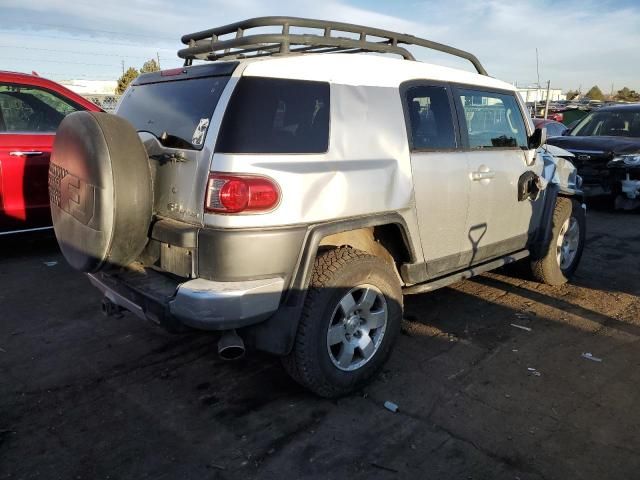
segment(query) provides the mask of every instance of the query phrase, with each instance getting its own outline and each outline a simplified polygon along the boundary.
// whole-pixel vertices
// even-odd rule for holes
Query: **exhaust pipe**
[[[228,330],[223,333],[218,343],[218,354],[221,359],[230,361],[239,359],[243,357],[245,353],[245,349],[244,342],[236,332],[235,330]]]

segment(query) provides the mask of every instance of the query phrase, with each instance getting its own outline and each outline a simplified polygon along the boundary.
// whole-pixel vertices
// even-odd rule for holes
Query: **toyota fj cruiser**
[[[403,293],[426,292],[521,259],[530,258],[534,278],[552,285],[564,284],[577,269],[585,239],[585,212],[578,199],[580,182],[571,163],[540,148],[546,138],[543,130],[535,130],[514,87],[488,76],[479,61],[469,53],[412,36],[356,25],[286,17],[265,17],[183,36],[185,67],[142,75],[125,92],[116,114],[81,112],[67,116],[58,130],[49,177],[50,199],[56,235],[66,259],[104,293],[103,308],[107,314],[126,310],[174,329],[189,327],[223,332],[218,349],[226,359],[243,353],[245,343],[283,357],[284,367],[296,380],[321,396],[339,396],[362,386],[383,365],[401,328]],[[471,61],[477,74],[415,61],[406,46],[426,47]],[[398,54],[401,59],[359,53]],[[271,33],[255,33],[259,27],[271,27]]]

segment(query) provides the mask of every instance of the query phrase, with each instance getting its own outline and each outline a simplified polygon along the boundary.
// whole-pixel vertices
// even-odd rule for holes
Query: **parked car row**
[[[615,207],[623,209],[634,209],[640,206],[640,104],[629,104],[603,107],[591,112],[571,128],[566,130],[562,135],[549,138],[548,143],[565,149],[574,154],[574,163],[583,179],[583,189],[586,196],[612,195],[615,199]]]

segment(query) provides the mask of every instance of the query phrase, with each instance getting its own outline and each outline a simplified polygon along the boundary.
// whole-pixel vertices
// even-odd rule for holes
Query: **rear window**
[[[192,149],[202,149],[209,123],[222,92],[230,77],[221,77],[208,77],[177,81],[155,83],[131,86],[122,100],[117,114],[129,120],[139,132],[144,131],[152,133],[167,147]]]
[[[218,139],[216,151],[227,153],[258,153],[287,154],[324,153],[328,150],[329,134],[330,89],[328,83],[255,77],[244,77],[240,81],[226,111]]]

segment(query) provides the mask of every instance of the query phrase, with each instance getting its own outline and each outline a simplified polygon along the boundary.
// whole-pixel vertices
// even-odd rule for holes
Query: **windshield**
[[[599,111],[590,113],[583,119],[578,124],[570,133],[571,136],[611,136],[634,137],[640,137],[640,111],[619,110],[617,111]]]
[[[192,149],[198,150],[202,148],[211,117],[229,77],[208,77],[185,80],[145,84],[131,87],[126,93],[118,109],[117,114],[129,120],[139,132],[144,131],[152,133],[167,147]]]

